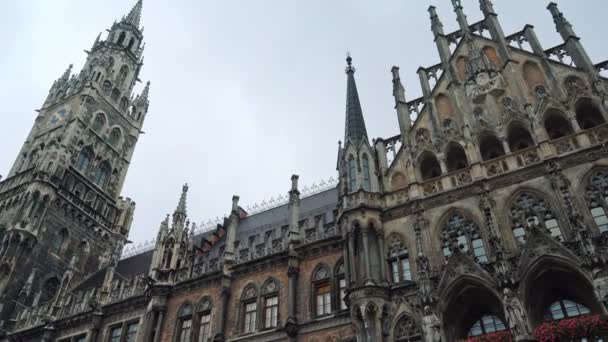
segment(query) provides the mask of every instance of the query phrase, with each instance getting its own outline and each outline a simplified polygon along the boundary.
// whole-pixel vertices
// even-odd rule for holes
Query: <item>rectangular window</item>
[[[399,264],[397,260],[395,260],[391,262],[391,267],[392,273],[393,283],[400,283]]]
[[[124,342],[134,342],[136,341],[138,325],[138,322],[134,322],[127,325],[126,332],[126,334]]]
[[[403,274],[403,280],[404,280],[412,281],[411,266],[408,258],[403,258],[402,260],[401,258],[401,262]]]
[[[211,315],[209,314],[205,314],[200,317],[199,338],[199,342],[208,342],[211,337]]]
[[[598,207],[591,209],[591,213],[598,228],[601,234],[607,231],[608,231],[608,218],[605,211],[602,207]]]
[[[186,318],[188,319],[183,319],[181,323],[180,336],[180,342],[190,342],[191,340],[192,320],[191,318]]]
[[[556,219],[550,219],[545,221],[545,225],[547,229],[551,232],[551,236],[555,237],[561,240],[561,231],[559,227],[558,222]]]
[[[244,333],[251,333],[256,331],[257,311],[257,304],[258,303],[254,302],[245,305],[245,310],[244,329]]]
[[[477,258],[478,261],[484,263],[488,261],[487,254],[482,239],[476,239],[472,241],[472,242],[474,253],[474,254]]]
[[[278,324],[278,297],[270,297],[266,299],[265,308],[265,328],[276,328]]]
[[[119,342],[121,341],[122,333],[122,326],[116,326],[111,328],[110,327],[110,332],[109,341],[112,342]]]
[[[345,302],[346,292],[346,279],[344,278],[340,279],[339,280],[339,288],[340,304],[340,308],[341,310],[345,310],[347,309],[346,300]]]
[[[513,228],[513,233],[516,240],[521,243],[525,243],[525,232],[524,228],[520,226],[514,229]]]
[[[316,296],[317,316],[322,316],[327,315],[331,313],[331,300],[330,285],[326,284],[321,286],[317,287]]]

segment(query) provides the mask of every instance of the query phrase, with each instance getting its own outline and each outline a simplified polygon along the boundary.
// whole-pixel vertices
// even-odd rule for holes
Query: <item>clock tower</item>
[[[0,300],[0,319],[8,319],[15,305],[31,306],[46,303],[50,306],[60,305],[59,289],[69,287],[97,269],[117,262],[128,235],[135,204],[131,199],[119,197],[148,109],[149,81],[138,96],[133,94],[143,63],[143,29],[139,26],[143,2],[139,0],[128,14],[111,26],[104,40],[99,34],[89,50],[85,65],[79,73],[73,75],[72,64],[53,84],[44,102],[7,178],[0,182]]]

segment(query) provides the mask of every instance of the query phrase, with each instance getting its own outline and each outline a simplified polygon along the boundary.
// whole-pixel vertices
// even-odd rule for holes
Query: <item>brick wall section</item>
[[[279,326],[283,326],[287,318],[288,304],[288,285],[287,266],[283,267],[277,267],[235,279],[233,281],[231,289],[231,297],[229,301],[227,321],[226,328],[227,328],[226,335],[228,337],[240,334],[241,330],[241,321],[239,316],[241,311],[241,300],[243,289],[250,284],[255,284],[259,292],[267,280],[272,277],[279,283]],[[259,321],[258,330],[262,327],[263,307],[261,299],[258,302],[258,311]]]
[[[311,287],[312,274],[317,266],[322,263],[326,265],[330,268],[332,277],[333,277],[338,260],[342,258],[342,251],[325,254],[314,258],[301,261],[300,266],[300,271],[298,281],[298,293],[296,310],[297,308],[297,315],[299,322],[304,322],[310,320],[313,316],[313,312],[311,306],[311,301],[310,297],[312,293],[312,285]]]

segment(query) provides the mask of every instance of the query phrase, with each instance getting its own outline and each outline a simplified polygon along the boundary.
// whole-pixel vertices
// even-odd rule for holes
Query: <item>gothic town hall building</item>
[[[138,95],[133,94],[143,63],[143,35],[140,26],[142,0],[128,14],[111,26],[106,37],[96,37],[81,72],[73,75],[71,66],[53,85],[8,176],[0,182],[0,315],[1,341],[120,342],[197,341],[406,342],[419,341],[538,341],[540,328],[568,320],[605,320],[608,284],[608,79],[601,76],[608,62],[593,63],[569,21],[554,2],[547,6],[564,43],[545,49],[530,25],[510,35],[504,33],[491,0],[478,0],[485,19],[470,24],[459,0],[452,1],[460,30],[446,34],[434,7],[429,8],[431,28],[441,62],[418,70],[423,97],[408,100],[397,66],[392,68],[392,88],[400,131],[394,136],[370,140],[356,86],[353,60],[347,57],[345,134],[337,156],[338,185],[307,195],[299,191],[298,176],[286,177],[287,202],[251,214],[239,206],[237,195],[227,205],[228,216],[210,231],[196,233],[187,216],[187,185],[183,189],[174,213],[161,221],[154,248],[129,256],[120,256],[129,234],[135,203],[120,193],[149,108],[149,82]],[[608,329],[596,329],[585,341],[601,341]]]

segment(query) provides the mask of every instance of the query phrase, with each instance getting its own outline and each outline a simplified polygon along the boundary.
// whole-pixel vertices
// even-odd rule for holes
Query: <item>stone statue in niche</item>
[[[508,326],[513,334],[516,340],[518,340],[523,337],[524,338],[528,336],[529,328],[526,316],[523,310],[522,304],[513,291],[506,287],[503,292],[503,302],[505,313],[505,317],[507,320]]]
[[[467,80],[465,86],[467,96],[473,99],[474,103],[483,103],[488,94],[497,97],[504,93],[505,82],[502,76],[496,69],[484,52],[475,46],[473,42],[469,40],[468,45],[469,54],[466,65],[466,70]]]
[[[429,306],[425,306],[424,311],[423,324],[423,328],[425,336],[425,342],[441,342],[441,323],[439,319],[435,313],[431,310]]]

